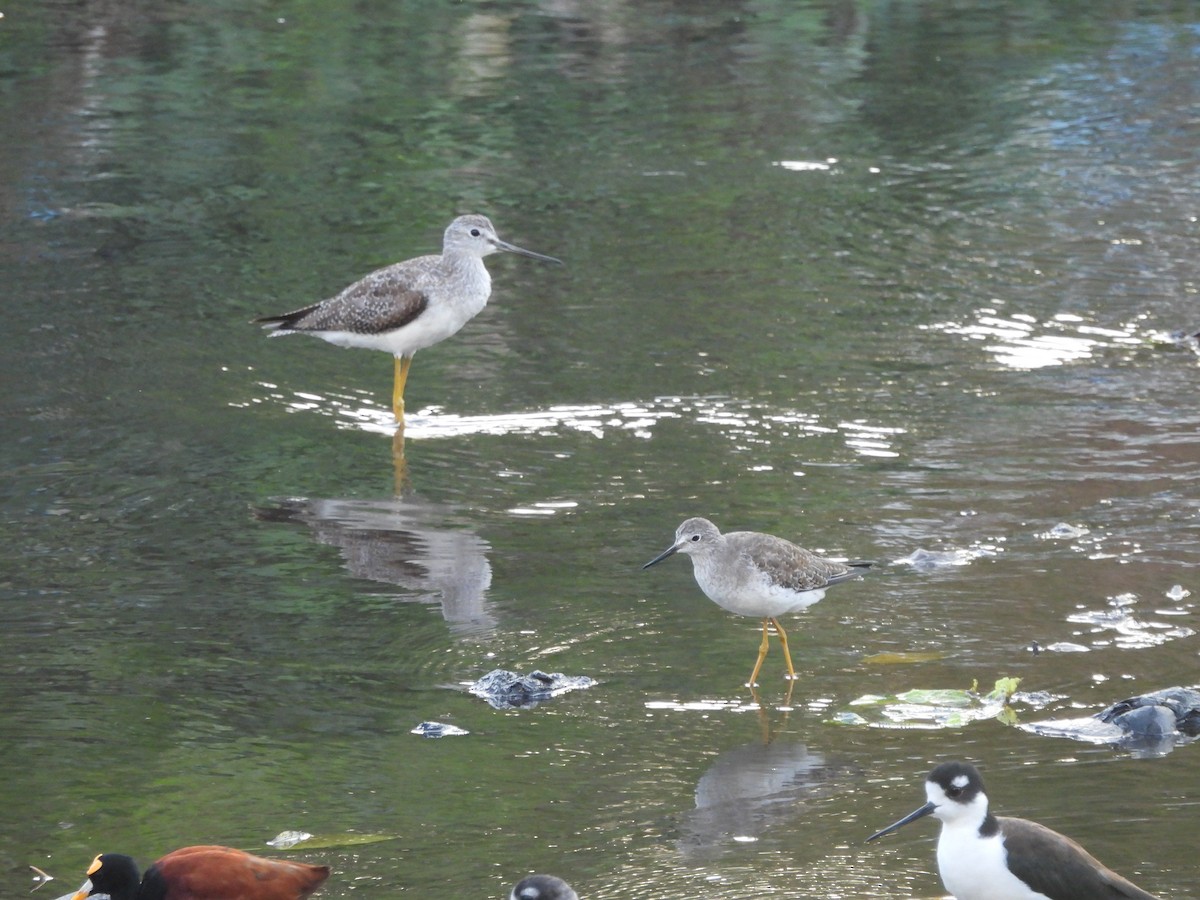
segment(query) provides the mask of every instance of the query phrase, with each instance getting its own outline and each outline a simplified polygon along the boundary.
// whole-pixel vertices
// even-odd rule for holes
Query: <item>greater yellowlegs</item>
[[[927,804],[867,839],[871,841],[929,814],[943,822],[937,846],[938,869],[945,888],[959,900],[1156,900],[1153,896],[1104,866],[1076,842],[1040,824],[1019,818],[992,816],[980,774],[974,766],[963,762],[946,762],[935,767],[925,781]]]
[[[777,617],[785,613],[800,611],[822,599],[826,587],[858,577],[871,563],[843,563],[825,558],[783,539],[765,533],[749,532],[722,533],[707,519],[696,517],[684,521],[677,529],[673,545],[642,567],[647,569],[679,551],[691,556],[696,581],[706,595],[725,610],[741,615],[762,617],[762,640],[757,661],[748,683],[753,687],[768,651],[768,625],[773,626],[778,633],[783,650],[789,679],[796,679],[785,633]]]
[[[453,335],[485,307],[491,292],[491,279],[482,259],[500,250],[559,264],[560,260],[529,251],[499,239],[490,220],[480,214],[457,217],[445,230],[442,254],[412,258],[375,271],[327,300],[281,315],[256,318],[274,336],[305,332],[340,346],[383,350],[394,355],[393,411],[398,421],[403,421],[404,406],[403,393],[413,354]]]

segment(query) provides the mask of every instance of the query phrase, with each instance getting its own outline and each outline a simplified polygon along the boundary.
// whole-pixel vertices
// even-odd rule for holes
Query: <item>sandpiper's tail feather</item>
[[[273,332],[283,332],[290,331],[296,323],[315,310],[319,304],[315,304],[283,314],[254,318],[253,322],[261,325],[266,329]]]
[[[836,575],[828,579],[827,585],[832,585],[855,579],[861,576],[861,571],[869,568],[874,564],[870,562],[857,561],[844,563],[851,570]]]

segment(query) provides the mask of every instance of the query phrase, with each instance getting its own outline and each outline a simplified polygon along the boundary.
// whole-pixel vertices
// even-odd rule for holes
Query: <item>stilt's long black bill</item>
[[[865,841],[869,842],[895,831],[901,827],[928,815],[934,812],[936,808],[936,804],[929,802],[892,824],[868,837]]]
[[[642,568],[646,569],[660,562],[677,552],[679,548],[677,545],[673,545],[656,557],[644,565]]]

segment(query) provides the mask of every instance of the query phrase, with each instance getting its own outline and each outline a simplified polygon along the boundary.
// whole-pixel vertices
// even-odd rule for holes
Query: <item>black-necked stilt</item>
[[[490,220],[480,214],[457,217],[444,232],[443,253],[409,259],[378,270],[351,285],[330,299],[281,315],[255,319],[275,335],[308,333],[340,346],[382,350],[395,355],[393,411],[398,421],[403,421],[403,393],[413,354],[453,335],[484,308],[491,294],[491,279],[482,259],[500,250],[558,264],[562,261],[517,247],[499,239]]]
[[[677,529],[673,545],[642,567],[649,568],[677,552],[685,553],[692,558],[695,579],[703,592],[715,603],[734,614],[761,617],[763,632],[758,658],[748,683],[753,687],[768,651],[768,624],[773,625],[781,641],[789,678],[796,678],[787,643],[787,636],[777,617],[787,612],[798,612],[821,600],[827,587],[858,577],[871,563],[843,563],[825,558],[781,538],[758,532],[731,532],[723,535],[708,519],[698,517],[685,520]]]
[[[564,880],[553,875],[535,874],[527,877],[518,883],[511,892],[509,900],[578,900],[578,896],[572,887]]]
[[[1157,900],[1153,896],[1099,862],[1074,841],[1042,825],[1019,818],[997,817],[990,813],[983,782],[975,766],[962,762],[946,762],[935,767],[925,781],[927,803],[866,840],[874,840],[928,814],[943,822],[937,848],[938,869],[945,888],[959,900]]]

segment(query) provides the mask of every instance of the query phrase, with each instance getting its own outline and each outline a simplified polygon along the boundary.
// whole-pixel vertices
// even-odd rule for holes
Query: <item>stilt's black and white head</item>
[[[926,779],[925,786],[927,800],[926,804],[884,829],[870,836],[867,840],[871,841],[890,833],[913,821],[931,815],[947,824],[967,824],[982,829],[989,816],[987,798],[981,776],[974,766],[961,762],[948,762],[936,766]]]
[[[926,779],[925,785],[927,801],[936,807],[931,814],[945,823],[962,823],[983,829],[989,816],[989,803],[980,774],[974,766],[963,762],[948,762],[935,767]]]
[[[518,883],[511,892],[509,900],[579,900],[575,891],[567,882],[553,875],[536,874],[527,877]]]

